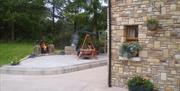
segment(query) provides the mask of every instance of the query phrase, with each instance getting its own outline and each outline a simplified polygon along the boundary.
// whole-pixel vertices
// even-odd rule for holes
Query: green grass
[[[8,64],[12,61],[17,61],[28,55],[32,53],[32,49],[33,47],[32,43],[11,43],[13,42],[9,43],[4,43],[0,42],[0,65],[7,64]]]

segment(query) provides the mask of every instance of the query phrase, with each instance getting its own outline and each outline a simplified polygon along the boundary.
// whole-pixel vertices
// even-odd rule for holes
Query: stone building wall
[[[111,0],[112,9],[111,13],[112,25],[111,24],[112,30],[112,85],[114,86],[127,87],[127,80],[132,77],[136,75],[140,75],[151,80],[155,86],[155,89],[158,89],[160,91],[180,91],[180,0]],[[126,25],[138,25],[138,32],[139,30],[138,38],[138,42],[143,46],[143,50],[138,54],[143,60],[139,62],[135,62],[129,61],[126,65],[121,62],[123,61],[119,59],[119,47],[126,39],[124,31]],[[158,19],[161,27],[157,29],[157,32],[150,31],[147,29],[146,20],[151,17]]]

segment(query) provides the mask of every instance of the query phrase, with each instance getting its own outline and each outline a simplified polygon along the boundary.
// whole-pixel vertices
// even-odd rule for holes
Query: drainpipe
[[[109,58],[108,62],[109,60],[108,69],[108,86],[111,87],[112,86],[111,83],[111,56],[112,58],[111,51],[111,0],[108,0],[108,6],[109,14],[108,12],[109,16]]]
[[[53,23],[53,33],[55,29],[55,2],[56,1],[52,0],[52,6],[53,4],[52,8],[53,12],[52,11],[53,15],[52,13]]]

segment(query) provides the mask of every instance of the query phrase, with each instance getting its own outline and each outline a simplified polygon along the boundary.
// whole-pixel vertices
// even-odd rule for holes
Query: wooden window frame
[[[124,33],[125,31],[126,42],[133,42],[133,41],[137,42],[138,40],[138,25],[126,25],[125,28]]]

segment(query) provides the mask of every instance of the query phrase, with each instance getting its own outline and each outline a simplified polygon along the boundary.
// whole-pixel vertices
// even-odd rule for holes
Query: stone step
[[[13,74],[28,75],[50,75],[61,74],[68,73],[72,72],[77,71],[88,69],[101,66],[107,65],[107,60],[101,60],[94,62],[90,62],[86,63],[73,65],[69,66],[60,67],[42,68],[22,68],[10,66],[1,67],[0,70],[0,74]]]

